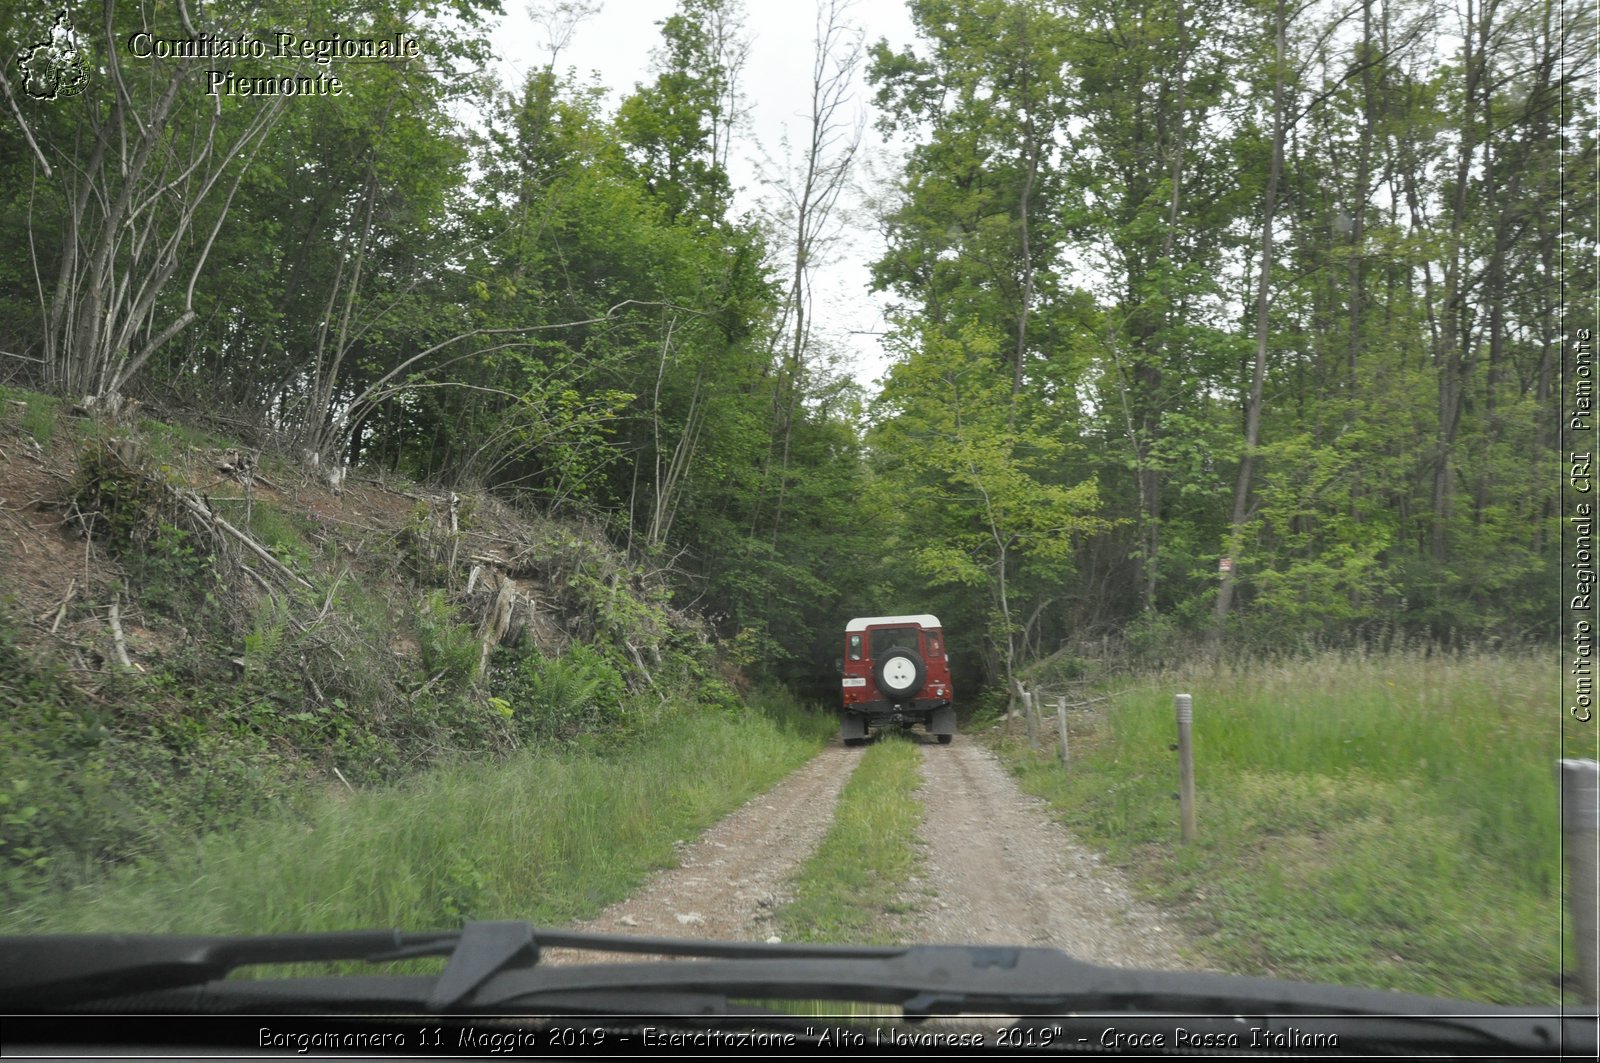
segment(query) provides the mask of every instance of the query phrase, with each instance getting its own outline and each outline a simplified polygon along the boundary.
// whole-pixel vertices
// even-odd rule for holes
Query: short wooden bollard
[[[1035,697],[1033,693],[1023,690],[1021,694],[1030,749],[1038,749],[1038,718],[1035,709]]]
[[[1195,804],[1195,788],[1191,731],[1193,718],[1192,696],[1188,694],[1177,694],[1175,700],[1178,739],[1176,747],[1179,758],[1180,788],[1181,840],[1185,845],[1193,841],[1196,829]]]
[[[1571,890],[1568,896],[1578,968],[1577,979],[1583,1003],[1592,1006],[1600,1002],[1600,961],[1597,957],[1597,916],[1600,870],[1597,860],[1597,835],[1600,831],[1600,764],[1592,760],[1564,759],[1559,762],[1561,785],[1563,845]]]
[[[1066,712],[1066,698],[1062,696],[1057,698],[1057,718],[1060,746],[1060,758],[1064,768],[1068,763],[1068,728]]]

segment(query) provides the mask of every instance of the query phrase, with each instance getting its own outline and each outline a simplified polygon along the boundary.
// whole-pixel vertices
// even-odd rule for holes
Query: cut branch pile
[[[288,581],[310,589],[311,584],[287,567],[256,540],[215,513],[204,498],[186,488],[169,486],[169,490],[200,526],[210,532],[214,539],[221,539],[221,533],[225,533],[258,557],[271,569]]]
[[[252,555],[282,582],[310,589],[312,584],[288,567],[262,543],[215,512],[208,499],[192,489],[144,466],[138,442],[130,438],[118,438],[90,445],[83,454],[72,487],[70,505],[85,535],[105,539],[114,553],[147,549],[164,522],[183,527],[213,543],[218,557],[227,556],[221,546],[231,541]],[[261,577],[241,560],[239,566],[260,583]]]

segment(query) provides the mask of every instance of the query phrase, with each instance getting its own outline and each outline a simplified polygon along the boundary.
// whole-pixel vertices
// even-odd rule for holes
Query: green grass
[[[219,434],[181,423],[160,421],[148,418],[139,418],[138,425],[141,436],[151,458],[159,464],[184,465],[189,461],[191,450],[226,450],[239,444]]]
[[[923,816],[923,805],[914,792],[921,782],[919,746],[907,739],[890,736],[869,746],[840,796],[830,831],[790,884],[794,899],[777,914],[783,940],[857,944],[897,944],[899,916],[908,911],[904,896],[921,859],[915,834]]]
[[[696,709],[671,713],[622,748],[600,754],[521,755],[495,763],[459,764],[425,773],[402,785],[353,793],[332,791],[300,812],[182,845],[67,894],[35,899],[0,915],[0,929],[10,932],[270,933],[399,926],[408,929],[451,927],[467,919],[521,919],[553,925],[590,915],[632,891],[649,871],[673,862],[673,842],[688,838],[819,751],[833,720],[768,697],[757,709],[731,713]]]
[[[308,541],[309,525],[304,518],[279,509],[271,504],[257,499],[250,509],[248,531],[272,553],[292,568],[301,569],[309,565],[312,549]]]
[[[45,450],[50,450],[55,436],[62,403],[59,399],[41,393],[13,387],[0,387],[0,415],[8,422],[14,420],[22,431],[30,435]]]
[[[1026,789],[1052,801],[1062,821],[1136,873],[1160,901],[1182,913],[1209,959],[1229,970],[1512,1004],[1559,1003],[1563,947],[1559,816],[1554,764],[1560,752],[1550,661],[1525,655],[1406,656],[1329,656],[1279,664],[1202,669],[1142,678],[1087,719],[1075,714],[1071,771],[1008,740],[1001,749]],[[1173,693],[1193,694],[1198,836],[1193,846],[1179,846]]]

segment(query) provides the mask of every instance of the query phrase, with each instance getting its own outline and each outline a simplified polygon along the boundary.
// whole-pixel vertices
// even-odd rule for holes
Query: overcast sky
[[[751,123],[744,139],[752,137],[775,159],[785,130],[796,145],[804,142],[815,31],[816,0],[745,0],[745,17],[751,48],[741,84]],[[882,249],[874,225],[866,218],[851,226],[852,241],[840,244],[818,274],[814,319],[817,339],[848,351],[858,380],[870,386],[886,365],[876,335],[884,327],[879,302],[867,295],[868,263]],[[581,23],[557,62],[612,89],[612,104],[637,83],[650,80],[650,56],[660,41],[658,24],[677,8],[676,0],[605,0],[601,11]],[[503,75],[509,86],[518,84],[527,71],[547,61],[547,35],[530,17],[524,4],[511,0],[499,40]],[[898,48],[912,41],[912,28],[903,0],[855,0],[848,18],[865,31],[868,44],[883,37]],[[746,149],[741,156],[731,159],[732,178],[740,189],[737,210],[752,210],[764,192],[761,181],[764,165],[758,153]],[[856,176],[867,182],[871,170],[886,177],[893,173],[892,152],[872,127],[869,113]],[[859,108],[870,113],[870,93],[863,82],[855,96]]]

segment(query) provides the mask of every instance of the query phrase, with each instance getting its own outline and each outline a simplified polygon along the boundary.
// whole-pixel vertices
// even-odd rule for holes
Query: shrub
[[[423,666],[430,676],[438,675],[446,685],[458,688],[470,682],[476,673],[481,649],[473,626],[455,622],[455,611],[449,604],[443,591],[434,590],[424,598],[418,612],[416,626]]]
[[[81,452],[69,496],[86,531],[100,539],[125,568],[141,600],[149,606],[180,619],[188,619],[215,600],[214,555],[204,541],[182,525],[185,518],[165,472],[149,469],[141,462],[137,445],[130,440],[92,439]]]
[[[499,650],[491,681],[496,700],[508,707],[517,730],[530,743],[569,739],[581,733],[598,733],[619,728],[624,719],[623,707],[626,690],[620,673],[593,647],[578,643],[562,657],[545,657],[533,649],[522,653],[508,649]]]

